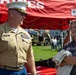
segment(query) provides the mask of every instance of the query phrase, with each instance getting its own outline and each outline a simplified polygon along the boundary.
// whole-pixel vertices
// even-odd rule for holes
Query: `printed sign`
[[[72,9],[71,12],[72,16],[76,16],[76,9]]]
[[[29,0],[27,0],[28,6],[28,7],[32,8],[43,9],[44,7],[44,3],[41,1]],[[17,2],[15,1],[22,2],[20,1],[26,2],[26,0],[0,0],[0,4],[8,3],[13,2]]]

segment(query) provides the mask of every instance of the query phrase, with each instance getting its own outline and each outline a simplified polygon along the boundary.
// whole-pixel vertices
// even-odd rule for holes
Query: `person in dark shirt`
[[[63,48],[64,49],[70,51],[72,54],[72,56],[66,56],[63,61],[60,65],[61,66],[70,65],[68,64],[73,65],[73,67],[70,73],[70,75],[76,75],[76,20],[71,20],[70,22],[69,31],[71,31],[72,41],[66,44]]]

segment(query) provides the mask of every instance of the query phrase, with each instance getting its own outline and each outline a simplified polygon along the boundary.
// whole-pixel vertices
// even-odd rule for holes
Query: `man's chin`
[[[20,25],[23,25],[23,22],[21,22]]]

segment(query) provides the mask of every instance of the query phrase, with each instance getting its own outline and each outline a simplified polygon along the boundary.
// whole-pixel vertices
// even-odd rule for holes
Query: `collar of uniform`
[[[9,32],[14,32],[11,26],[6,22],[5,21],[6,33]],[[17,34],[25,31],[19,26],[18,29]]]
[[[19,26],[18,31],[18,33],[25,33],[25,30]]]

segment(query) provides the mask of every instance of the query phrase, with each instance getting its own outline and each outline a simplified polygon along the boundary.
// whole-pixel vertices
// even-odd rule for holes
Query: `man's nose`
[[[26,16],[22,16],[23,19],[26,19]]]

